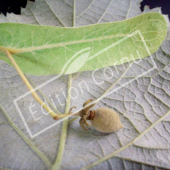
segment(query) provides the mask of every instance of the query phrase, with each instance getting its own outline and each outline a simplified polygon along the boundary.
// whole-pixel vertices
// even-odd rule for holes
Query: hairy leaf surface
[[[116,90],[101,100],[94,108],[103,107],[108,107],[117,111],[124,126],[120,131],[108,135],[98,132],[91,128],[87,131],[82,130],[79,125],[79,119],[73,121],[67,125],[67,122],[61,123],[32,139],[30,138],[21,118],[13,102],[13,100],[22,95],[28,91],[15,69],[0,59],[0,104],[3,108],[5,112],[32,143],[41,153],[35,152],[31,145],[27,144],[11,125],[1,109],[0,114],[0,169],[20,169],[51,170],[49,164],[54,164],[57,156],[59,165],[56,169],[67,170],[71,169],[76,170],[89,168],[93,170],[98,170],[102,169],[109,170],[137,170],[161,170],[170,169],[170,115],[169,113],[170,107],[169,103],[170,99],[170,35],[169,33],[158,51],[152,55],[153,60],[149,56],[138,63],[133,62],[130,68],[128,64],[120,65],[116,67],[112,66],[111,70],[107,69],[101,69],[96,71],[94,75],[96,83],[92,77],[93,72],[87,71],[72,75],[72,87],[78,90],[78,97],[67,102],[65,98],[68,89],[68,75],[63,76],[40,89],[49,99],[53,99],[55,105],[62,114],[65,110],[65,106],[69,104],[73,106],[81,107],[84,101],[90,98],[97,99],[109,90]],[[125,20],[141,14],[140,7],[141,0],[75,0],[77,1],[69,0],[38,0],[40,1],[29,2],[27,8],[22,10],[22,15],[7,14],[7,17],[0,15],[0,22],[21,23],[40,25],[63,26],[69,27],[76,26],[76,27],[100,23]],[[45,115],[41,122],[34,121],[31,115],[25,120],[34,132],[52,123],[51,117]],[[28,107],[31,103],[36,104],[34,99],[30,95],[20,100],[18,104],[24,116],[28,115]],[[55,77],[51,75],[49,76],[27,76],[30,82],[37,86]],[[82,58],[75,58],[73,65],[69,65],[68,69],[72,69],[77,60],[81,61],[81,66],[87,60],[88,52],[84,51]],[[161,9],[157,8],[152,10],[145,6],[144,13],[155,12],[161,13]],[[139,78],[136,77],[153,68],[153,61],[156,63],[156,68]],[[60,105],[55,98],[55,94],[60,94],[59,99],[63,105]],[[82,92],[79,87],[83,81],[87,83],[88,87],[82,84]],[[71,94],[74,98],[77,94],[74,89]],[[41,110],[37,110],[36,116],[41,116]],[[104,83],[98,85],[96,82],[100,83],[104,81]],[[105,70],[107,77],[103,74]],[[127,82],[134,80],[131,84]],[[66,147],[61,147],[61,143]],[[35,111],[39,105],[36,105]]]

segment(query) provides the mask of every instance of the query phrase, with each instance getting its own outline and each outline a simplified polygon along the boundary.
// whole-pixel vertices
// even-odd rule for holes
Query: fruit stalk
[[[7,56],[13,65],[14,67],[17,71],[23,81],[27,87],[30,91],[35,100],[40,103],[43,107],[53,118],[53,119],[57,120],[58,118],[57,114],[46,105],[40,98],[37,94],[34,89],[29,82],[19,67],[15,61],[13,57],[9,51],[7,50],[5,51]]]

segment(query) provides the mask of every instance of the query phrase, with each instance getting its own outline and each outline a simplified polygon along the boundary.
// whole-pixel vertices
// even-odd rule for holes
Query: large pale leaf
[[[149,54],[145,47],[147,46],[151,54],[157,51],[157,50],[163,41],[167,33],[167,24],[163,16],[158,13],[148,13],[135,17],[135,18],[117,22],[100,24],[96,24],[88,26],[73,28],[63,28],[44,26],[25,25],[17,24],[0,24],[0,58],[10,64],[11,64],[4,52],[5,50],[9,50],[13,55],[17,63],[23,72],[33,75],[41,75],[56,74],[73,73],[79,71],[84,71],[93,70],[109,66],[122,64],[131,60],[147,57]],[[80,68],[81,55],[83,55],[84,50],[88,50],[89,55],[84,63],[82,63]],[[118,45],[113,45],[130,35],[131,37],[126,39],[122,42],[118,43]],[[66,68],[73,64],[71,70]],[[146,46],[143,41],[142,38],[146,41]],[[76,68],[75,65],[79,65],[79,68]],[[136,54],[137,52],[141,55],[140,56]],[[135,32],[139,30],[139,34]],[[124,60],[125,55],[127,59]],[[140,32],[141,34],[143,37],[140,36]]]
[[[170,165],[169,156],[170,122],[170,115],[165,119],[161,119],[170,110],[169,105],[170,93],[169,89],[170,83],[170,69],[169,65],[170,61],[169,38],[167,37],[158,51],[152,56],[158,68],[116,91],[100,101],[96,107],[102,106],[109,107],[116,110],[120,115],[124,128],[116,133],[108,135],[102,134],[91,129],[86,132],[81,129],[77,120],[73,122],[69,125],[64,152],[60,169],[66,170],[69,169],[79,169],[88,166],[94,161],[101,160],[107,156],[105,161],[92,168],[97,170],[100,169],[116,169],[120,170],[125,169],[141,169],[152,170],[169,169]],[[0,104],[15,123],[37,148],[49,159],[51,163],[55,162],[56,155],[59,154],[58,150],[61,134],[66,134],[66,131],[62,129],[60,124],[31,140],[13,103],[14,99],[28,91],[15,70],[4,62],[1,61],[0,68]],[[39,159],[39,154],[26,144],[9,124],[2,111],[0,117],[0,167],[14,169],[51,169],[43,163],[48,165],[46,159]],[[134,0],[110,1],[86,0],[88,1],[76,0],[76,26],[86,25],[104,22],[109,22],[127,19],[140,14],[140,1]],[[120,81],[111,89],[116,89],[139,75],[152,68],[153,64],[150,58],[145,58],[142,62],[133,64],[122,79],[121,77],[129,66],[127,65],[117,67],[118,72],[111,66],[115,76],[109,80],[103,76],[103,69],[96,72],[95,77],[98,82],[105,80],[104,84],[98,85],[94,82],[91,76],[92,72],[83,72],[78,76],[77,74],[73,75],[73,81],[72,86],[79,89],[79,83],[85,80],[88,84],[89,90],[84,86],[83,93],[79,90],[79,95],[77,99],[72,100],[71,104],[81,108],[83,102],[90,98],[99,98],[114,82],[120,78]],[[0,16],[0,22],[13,22],[37,24],[60,26],[64,25],[67,26],[72,26],[73,14],[73,1],[57,1],[53,0],[45,1],[41,0],[34,3],[29,2],[28,8],[24,9],[21,16],[10,14],[6,17]],[[53,96],[57,93],[65,94],[67,91],[67,76],[62,76],[61,78],[54,81],[41,89],[48,96]],[[30,101],[34,102],[33,97],[29,96],[18,102],[23,114],[27,114],[27,108]],[[54,76],[30,76],[31,80],[38,86]],[[63,94],[59,97],[64,105],[56,104],[59,110],[63,113],[66,102]],[[28,119],[27,123],[30,123],[34,132],[41,125]],[[50,122],[52,118],[45,117],[44,123]],[[161,10],[155,8],[153,12],[158,12]],[[144,12],[151,12],[146,7]],[[127,145],[125,151],[120,150]],[[137,138],[140,140],[132,141]],[[112,155],[116,151],[117,154]],[[131,145],[127,146],[130,142]]]

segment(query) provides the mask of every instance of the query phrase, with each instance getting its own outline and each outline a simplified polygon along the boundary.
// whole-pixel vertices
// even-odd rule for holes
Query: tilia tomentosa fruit
[[[95,110],[90,110],[95,104],[96,103],[89,104],[94,101],[92,99],[88,99],[83,105],[84,108],[75,115],[79,115],[81,118],[79,122],[81,126],[84,130],[87,130],[85,126],[90,126],[90,124],[86,122],[89,120],[90,121],[92,126],[97,130],[102,132],[109,133],[114,132],[118,130],[123,128],[123,126],[121,122],[120,121],[119,115],[113,110],[108,108],[102,107],[104,108],[99,108]]]

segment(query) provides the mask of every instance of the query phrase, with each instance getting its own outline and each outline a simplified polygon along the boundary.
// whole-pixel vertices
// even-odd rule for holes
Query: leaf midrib
[[[47,45],[38,46],[34,47],[22,48],[21,49],[6,47],[0,46],[0,51],[4,51],[8,50],[10,53],[14,54],[18,53],[29,52],[41,50],[53,48],[58,47],[64,47],[68,45],[72,45],[76,44],[85,43],[91,42],[104,40],[109,39],[117,38],[122,37],[128,37],[129,34],[119,34],[115,35],[109,36],[104,36],[102,37],[89,39],[85,40],[81,40],[68,42],[53,44]]]

